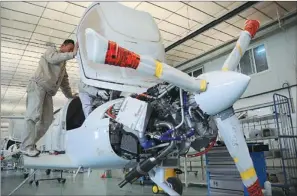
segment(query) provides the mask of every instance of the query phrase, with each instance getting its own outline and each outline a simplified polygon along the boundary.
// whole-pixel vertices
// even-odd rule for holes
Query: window
[[[244,55],[240,61],[239,67],[239,71],[244,74],[249,75],[256,73],[259,73],[263,71],[268,70],[268,65],[266,56],[266,52],[264,44],[263,44],[256,47],[246,51]]]
[[[195,77],[195,78],[202,74],[203,72],[202,68],[199,69],[194,71],[193,72],[193,77]]]
[[[189,72],[188,75],[193,77],[197,77],[203,73],[203,68],[204,67],[200,68],[194,71]]]

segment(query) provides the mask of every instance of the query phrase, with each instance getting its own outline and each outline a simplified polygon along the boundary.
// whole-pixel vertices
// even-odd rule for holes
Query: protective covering
[[[138,54],[150,56],[162,62],[165,62],[165,51],[158,28],[152,16],[145,12],[135,10],[115,2],[101,3],[96,2],[92,4],[86,11],[77,29],[77,38],[80,45],[78,58],[78,62],[80,67],[80,73],[82,81],[87,84],[97,87],[123,91],[123,87],[126,92],[138,93],[146,91],[150,87],[160,82],[156,78],[144,75],[133,70],[96,63],[87,60],[86,39],[86,29],[90,28],[109,40],[116,42],[120,45]],[[87,50],[92,50],[96,53],[100,54],[101,49],[96,47]]]

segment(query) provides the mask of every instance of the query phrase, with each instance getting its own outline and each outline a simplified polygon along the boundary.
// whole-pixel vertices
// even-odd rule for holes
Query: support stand
[[[79,167],[76,172],[74,176],[75,179],[77,175],[82,167],[83,166],[79,166]]]
[[[37,170],[35,170],[29,175],[28,173],[28,175],[15,189],[11,192],[10,192],[8,196],[12,195],[12,194],[20,188],[26,183],[28,179],[32,177],[34,175],[35,178],[35,172],[36,174]]]
[[[45,181],[56,180],[60,183],[64,184],[66,181],[65,177],[64,179],[63,176],[63,170],[61,170],[60,175],[60,177],[56,178],[52,178],[40,179],[36,180],[35,172],[34,175],[33,180],[29,181],[30,186],[32,184],[33,184],[34,181],[36,186],[40,185],[39,184],[39,181]]]
[[[88,168],[88,177],[90,177],[91,169],[92,168]]]

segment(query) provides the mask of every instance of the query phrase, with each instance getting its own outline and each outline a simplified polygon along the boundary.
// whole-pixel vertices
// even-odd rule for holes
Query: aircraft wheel
[[[58,179],[59,184],[61,181],[61,179]]]
[[[170,177],[167,179],[167,183],[169,183],[174,191],[175,191],[180,195],[182,195],[183,191],[183,185],[181,181],[179,181],[181,180],[175,177]]]
[[[29,184],[32,185],[33,181],[32,179],[30,182],[29,180]]]
[[[50,175],[51,171],[52,170],[48,169],[46,171],[46,175]]]
[[[62,179],[61,182],[63,184],[65,184],[66,180],[67,179]]]
[[[36,181],[35,184],[37,186],[39,186],[39,181]]]
[[[152,191],[154,194],[158,194],[159,192],[158,186],[157,185],[153,185],[152,187]]]

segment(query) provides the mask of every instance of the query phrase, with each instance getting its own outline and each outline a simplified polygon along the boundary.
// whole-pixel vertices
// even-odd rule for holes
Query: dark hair
[[[64,45],[73,44],[74,46],[74,40],[70,39],[66,39],[63,43]]]

